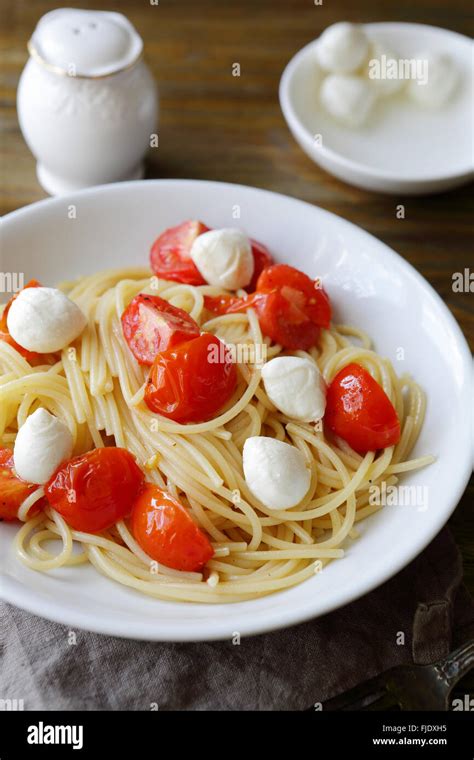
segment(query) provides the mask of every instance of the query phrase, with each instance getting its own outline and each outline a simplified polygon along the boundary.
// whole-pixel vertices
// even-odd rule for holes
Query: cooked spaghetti
[[[263,336],[254,310],[210,318],[204,307],[204,296],[221,294],[215,287],[185,285],[150,276],[149,270],[134,268],[102,272],[59,286],[80,307],[89,322],[79,338],[63,350],[57,362],[32,366],[9,344],[0,340],[0,443],[11,449],[18,431],[31,413],[41,406],[65,422],[73,436],[75,455],[109,445],[125,448],[135,456],[147,479],[169,492],[190,510],[192,517],[211,539],[214,555],[199,573],[172,569],[151,559],[136,542],[126,518],[98,534],[76,531],[49,505],[35,515],[34,505],[45,495],[42,485],[35,489],[22,504],[17,515],[24,524],[15,537],[15,551],[22,562],[38,572],[90,562],[103,575],[145,594],[165,600],[217,603],[247,600],[294,586],[315,574],[331,560],[342,558],[350,540],[358,538],[357,523],[382,508],[370,500],[370,486],[395,485],[400,475],[430,463],[433,457],[409,458],[419,434],[425,412],[425,397],[419,386],[407,376],[397,377],[391,363],[373,351],[368,337],[358,329],[341,324],[321,331],[318,345],[307,351],[286,351]],[[212,332],[228,344],[249,347],[246,358],[238,364],[238,385],[230,401],[215,418],[202,423],[180,424],[152,412],[143,401],[147,370],[138,364],[124,341],[120,319],[125,308],[138,293],[155,294],[190,313],[203,331]],[[324,431],[323,425],[294,421],[275,409],[261,383],[257,349],[265,346],[267,359],[283,354],[307,357],[314,361],[328,384],[339,370],[351,361],[363,366],[382,387],[397,411],[402,435],[396,445],[360,456],[340,438]],[[302,502],[288,510],[268,509],[253,497],[242,472],[242,450],[247,437],[265,435],[293,444],[301,451],[311,472],[311,485]]]

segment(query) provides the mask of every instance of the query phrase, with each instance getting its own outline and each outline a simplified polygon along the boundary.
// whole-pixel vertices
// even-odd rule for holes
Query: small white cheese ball
[[[447,54],[427,53],[421,53],[413,57],[418,61],[426,62],[425,74],[416,79],[411,79],[408,88],[408,92],[411,98],[423,106],[437,108],[445,104],[451,96],[458,82],[459,77],[457,69],[452,59]]]
[[[325,70],[332,73],[350,73],[359,68],[367,57],[369,45],[368,40],[362,28],[358,25],[347,22],[339,22],[328,27],[321,35],[316,46],[316,53],[319,64]]]
[[[73,437],[67,426],[59,419],[43,408],[39,408],[29,416],[18,432],[14,447],[14,465],[17,475],[22,479],[31,483],[42,484],[47,482],[61,463],[71,457],[73,446]]]
[[[223,228],[209,231],[198,236],[193,243],[190,252],[191,257],[202,276],[211,285],[231,290],[235,290],[246,287],[252,279],[254,268],[254,261],[250,241],[248,237],[238,229],[230,228]]]
[[[356,127],[364,123],[367,119],[376,99],[374,91],[370,84],[365,79],[355,76],[334,74],[325,78],[321,86],[320,95],[321,102],[331,116],[347,126]]]
[[[7,318],[7,325],[11,336],[18,344],[27,350],[42,353],[47,353],[59,351],[78,337],[85,327],[87,320],[80,308],[63,293],[58,289],[47,287],[30,287],[21,291],[12,303]]]
[[[309,359],[292,356],[283,356],[272,359],[264,365],[261,373],[266,393],[278,410],[288,416],[303,422],[311,422],[321,419],[324,415],[326,403],[326,385],[315,363]]]
[[[406,80],[398,76],[398,59],[390,48],[375,42],[371,44],[367,66],[367,74],[370,84],[374,87],[374,91],[377,96],[385,97],[389,97],[400,91],[406,85]]]
[[[306,464],[303,454],[294,446],[273,438],[262,436],[253,436],[246,440],[243,450],[243,468],[246,482],[253,495],[264,505],[268,508],[277,510],[290,508],[298,504],[303,498],[310,487],[311,473]]]

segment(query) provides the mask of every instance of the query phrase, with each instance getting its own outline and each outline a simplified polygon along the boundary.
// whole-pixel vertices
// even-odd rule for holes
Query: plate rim
[[[471,473],[471,451],[467,450],[464,465],[457,483],[446,502],[446,507],[410,551],[395,556],[375,578],[368,579],[354,591],[340,591],[329,598],[318,613],[314,613],[307,598],[304,608],[274,609],[265,621],[236,623],[232,612],[233,604],[227,605],[230,614],[224,619],[213,623],[213,630],[200,631],[201,627],[211,625],[203,619],[196,620],[198,631],[184,621],[167,622],[169,630],[154,630],[159,617],[138,624],[127,621],[114,624],[114,630],[108,627],[106,618],[91,617],[87,610],[58,606],[52,601],[41,596],[37,599],[33,590],[13,577],[0,572],[0,599],[33,614],[64,625],[110,636],[149,641],[192,642],[223,640],[231,637],[233,631],[238,630],[242,637],[252,636],[293,626],[325,615],[360,598],[380,586],[408,565],[427,547],[449,519],[465,489]],[[270,190],[236,183],[191,179],[150,179],[96,186],[62,196],[43,199],[11,212],[2,218],[5,223],[17,222],[38,210],[68,203],[79,197],[99,195],[109,192],[125,193],[149,184],[149,189],[177,185],[237,188],[270,198],[277,196],[292,204],[305,205],[311,213],[316,212],[376,243],[385,257],[401,269],[405,275],[412,279],[434,299],[442,309],[461,355],[467,383],[471,372],[472,356],[467,341],[456,319],[433,287],[408,261],[382,241],[358,225],[310,202]],[[466,429],[471,425],[466,417]]]
[[[474,176],[474,167],[466,165],[465,171],[430,175],[421,177],[416,175],[408,176],[381,170],[351,158],[346,158],[333,148],[328,147],[323,144],[317,148],[319,154],[329,161],[335,164],[340,169],[363,174],[366,180],[383,181],[392,184],[400,183],[407,187],[421,184],[425,187],[446,183],[467,181]],[[296,114],[290,94],[290,83],[299,63],[308,55],[310,49],[314,47],[320,35],[301,48],[291,57],[282,73],[278,88],[280,107],[286,122],[293,136],[303,143],[311,153],[311,159],[319,165],[319,162],[312,158],[314,146],[310,133]],[[464,42],[472,43],[467,36],[453,30],[433,25],[410,22],[387,21],[366,23],[360,25],[365,29],[382,30],[397,27],[423,28],[459,38]]]

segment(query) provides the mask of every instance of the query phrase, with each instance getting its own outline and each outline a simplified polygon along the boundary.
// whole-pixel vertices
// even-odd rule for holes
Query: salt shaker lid
[[[30,54],[46,67],[56,72],[81,77],[100,77],[114,74],[133,65],[141,55],[143,47],[142,39],[128,19],[120,13],[62,8],[46,13],[39,21],[28,45]]]

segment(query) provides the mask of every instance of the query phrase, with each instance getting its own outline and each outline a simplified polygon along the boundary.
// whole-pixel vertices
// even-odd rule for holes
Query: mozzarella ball
[[[423,75],[416,79],[411,79],[408,86],[408,92],[411,98],[423,106],[436,108],[445,104],[451,96],[458,82],[459,76],[455,65],[452,59],[446,54],[428,53],[420,53],[413,58],[418,61],[426,61],[426,80]]]
[[[190,252],[191,257],[202,276],[211,285],[231,290],[235,290],[246,287],[251,281],[254,270],[254,262],[250,239],[238,229],[226,228],[209,231],[198,236],[193,243]]]
[[[372,43],[370,47],[369,58],[367,65],[367,74],[370,84],[372,85],[377,96],[385,97],[389,97],[397,93],[405,86],[406,82],[403,78],[398,77],[398,60],[392,50],[386,46],[378,43]],[[378,78],[373,74],[377,73],[377,69],[386,75]],[[396,66],[389,62],[395,61]],[[392,78],[394,72],[397,76]],[[374,62],[378,61],[378,67]],[[385,60],[385,66],[381,63]]]
[[[333,74],[325,78],[321,86],[320,95],[321,102],[331,116],[347,126],[358,127],[366,121],[375,102],[375,93],[369,83],[358,76]]]
[[[46,287],[30,287],[21,291],[11,305],[7,318],[7,325],[11,336],[19,345],[27,350],[42,353],[49,353],[59,351],[78,337],[83,330],[87,321],[85,316],[77,305],[58,289]]]
[[[303,498],[309,489],[311,480],[311,473],[301,452],[294,446],[273,438],[262,436],[253,436],[246,440],[243,450],[243,466],[246,483],[254,496],[265,506],[270,509],[286,509],[297,505]]]
[[[299,421],[310,422],[321,419],[324,415],[326,403],[326,385],[315,363],[309,359],[292,356],[283,356],[274,358],[265,364],[262,370],[262,378],[267,395],[280,412]]]
[[[17,475],[22,479],[31,483],[42,484],[47,482],[61,463],[71,457],[73,446],[73,437],[67,426],[59,419],[43,408],[39,408],[29,416],[18,432],[14,447],[14,465]]]
[[[367,57],[369,42],[363,30],[359,25],[346,22],[339,22],[328,27],[321,35],[316,46],[316,53],[319,64],[325,70],[332,73],[350,73],[359,68]]]

